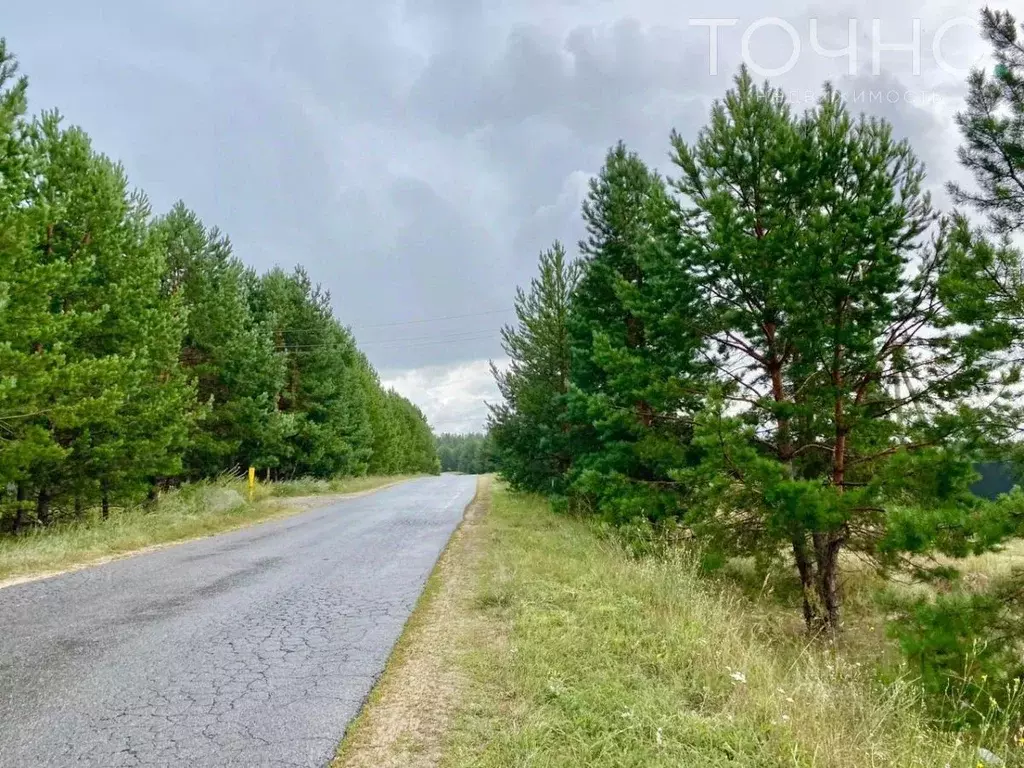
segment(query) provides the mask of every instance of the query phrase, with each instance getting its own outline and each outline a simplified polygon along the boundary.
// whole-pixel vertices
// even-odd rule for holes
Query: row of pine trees
[[[442,471],[478,475],[491,473],[497,470],[492,441],[489,435],[476,433],[462,434],[443,433],[437,439],[437,447]]]
[[[166,215],[154,216],[144,195],[131,189],[122,167],[94,150],[85,131],[66,127],[56,112],[28,115],[26,79],[18,75],[15,59],[0,42],[0,530],[11,531],[81,515],[92,509],[135,503],[174,483],[213,477],[255,465],[271,479],[438,471],[434,439],[421,411],[398,394],[385,390],[348,330],[333,317],[328,295],[300,269],[257,274],[234,257],[229,240],[179,203]]]
[[[1014,243],[1024,229],[1024,56],[1012,16],[986,11],[983,19],[999,68],[972,76],[968,106],[960,118],[965,143],[960,160],[977,178],[977,191],[950,190],[965,211],[937,212],[925,188],[925,171],[912,149],[885,121],[853,116],[839,93],[827,87],[815,107],[798,114],[779,89],[756,84],[744,70],[693,142],[671,136],[672,175],[666,180],[621,144],[611,150],[582,208],[588,234],[575,261],[558,245],[541,257],[539,276],[516,299],[518,323],[503,332],[510,368],[495,372],[503,401],[492,409],[490,431],[504,477],[517,488],[550,494],[570,509],[628,526],[668,526],[700,541],[709,563],[740,555],[789,566],[806,623],[814,632],[838,633],[842,628],[840,565],[851,554],[883,573],[945,581],[950,600],[912,606],[909,612],[946,629],[904,634],[906,650],[924,665],[945,659],[950,675],[973,647],[1016,663],[972,667],[1007,683],[1024,672],[1014,640],[1024,628],[1020,588],[953,601],[956,570],[929,558],[940,553],[954,559],[991,550],[1022,530],[1024,494],[1016,492],[991,503],[971,493],[978,461],[1013,456],[1024,417],[1019,401],[1024,328],[1024,258]],[[966,215],[972,205],[981,214],[973,224]],[[936,676],[939,691],[951,679]]]

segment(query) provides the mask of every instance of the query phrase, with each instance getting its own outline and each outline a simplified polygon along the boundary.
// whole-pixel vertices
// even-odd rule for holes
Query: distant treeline
[[[451,434],[445,433],[438,438],[437,448],[442,470],[446,472],[459,472],[469,474],[484,474],[495,471],[497,467],[493,444],[489,436],[481,434]]]
[[[123,167],[94,150],[84,130],[65,127],[56,112],[27,115],[27,80],[18,76],[16,61],[0,41],[0,530],[9,531],[83,514],[87,509],[138,502],[169,485],[255,466],[272,479],[439,471],[433,436],[422,413],[411,402],[384,388],[347,329],[332,316],[329,297],[301,268],[258,275],[235,257],[229,240],[179,203],[166,215],[154,216],[144,194],[130,188]]]

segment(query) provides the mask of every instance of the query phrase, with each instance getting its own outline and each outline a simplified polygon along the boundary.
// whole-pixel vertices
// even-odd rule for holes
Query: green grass
[[[911,681],[881,686],[871,664],[779,631],[780,619],[770,601],[755,602],[727,584],[700,578],[694,559],[681,552],[669,558],[635,558],[592,525],[553,514],[542,499],[517,496],[498,488],[484,529],[488,542],[474,607],[497,631],[482,634],[461,659],[472,682],[448,740],[444,765],[489,768],[568,766],[653,768],[659,766],[886,768],[930,767],[976,768],[976,745],[962,744],[930,727]]]
[[[109,519],[105,521],[93,510],[81,521],[34,530],[17,536],[0,537],[0,581],[61,571],[123,555],[153,546],[169,544],[211,535],[300,511],[302,507],[287,504],[279,498],[363,492],[409,478],[393,477],[363,477],[329,481],[303,480],[285,483],[260,484],[250,503],[245,482],[229,480],[191,484],[166,494],[155,505],[113,510]]]

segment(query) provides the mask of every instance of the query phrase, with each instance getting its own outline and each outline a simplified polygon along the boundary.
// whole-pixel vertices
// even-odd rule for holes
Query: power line
[[[412,339],[399,339],[370,342],[359,344],[357,348],[372,347],[386,351],[408,349],[445,344],[500,339],[500,333],[496,331],[474,331],[450,336],[437,337],[433,336],[420,337]],[[294,351],[314,351],[324,349],[337,349],[339,344],[333,343],[322,344],[288,345],[277,347],[277,351],[283,352]]]
[[[431,341],[458,340],[462,337],[473,335],[487,334],[491,335],[500,333],[502,329],[478,329],[467,331],[455,332],[439,336],[434,334],[426,336],[414,337],[409,337],[394,339],[382,339],[360,342],[360,346],[368,346],[384,344],[424,341]]]
[[[478,329],[476,330],[459,332],[448,334],[373,340],[364,342],[356,342],[359,347],[412,343],[427,341],[433,342],[456,341],[463,340],[467,338],[486,337],[496,337],[501,334],[501,329]],[[344,343],[340,341],[323,342],[300,344],[293,344],[285,343],[276,347],[280,350],[326,348],[330,349],[335,348]]]
[[[468,314],[443,316],[382,324],[354,326],[341,326],[339,321],[339,328],[350,331],[403,327],[415,325],[454,320],[493,316],[515,312],[515,308],[509,308]],[[283,334],[318,333],[322,332],[327,333],[333,330],[328,323],[322,326],[307,328],[273,328],[274,333]]]
[[[492,334],[476,337],[470,337],[454,340],[446,340],[426,342],[388,347],[377,347],[376,350],[389,351],[396,351],[441,345],[445,345],[462,342],[467,342],[491,340],[498,340],[499,336]]]
[[[494,310],[484,312],[429,318],[384,324],[374,325],[353,326],[352,330],[398,327],[451,320],[490,316],[515,312],[514,308]]]
[[[443,316],[372,325],[344,326],[349,330],[367,330],[398,327],[446,321],[499,315],[515,312],[515,308],[510,308],[467,314]],[[328,325],[310,328],[282,328],[273,330],[283,333],[308,333],[328,330]]]

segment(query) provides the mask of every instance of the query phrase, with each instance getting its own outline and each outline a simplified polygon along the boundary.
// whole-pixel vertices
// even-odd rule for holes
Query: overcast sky
[[[497,329],[509,320],[514,286],[529,280],[539,251],[557,237],[573,248],[580,235],[579,204],[608,147],[621,138],[666,173],[670,129],[693,138],[744,57],[760,71],[787,70],[771,78],[800,102],[830,78],[862,110],[887,116],[927,162],[935,189],[957,172],[952,118],[963,100],[963,71],[984,60],[978,34],[957,19],[975,18],[982,2],[903,0],[810,3],[797,0],[389,0],[290,0],[170,0],[158,4],[126,0],[53,0],[5,6],[0,30],[29,76],[33,110],[55,107],[90,133],[99,149],[120,160],[159,212],[180,199],[231,236],[237,256],[259,269],[301,264],[331,292],[337,316],[350,326],[385,380],[421,405],[439,431],[481,429],[493,391],[486,360],[501,357]],[[911,52],[882,50],[874,70],[873,18],[883,44],[911,43],[920,18],[920,69]],[[712,30],[703,19],[736,20],[717,29],[717,75],[711,55]],[[846,49],[856,19],[856,55],[828,56],[815,51]]]

